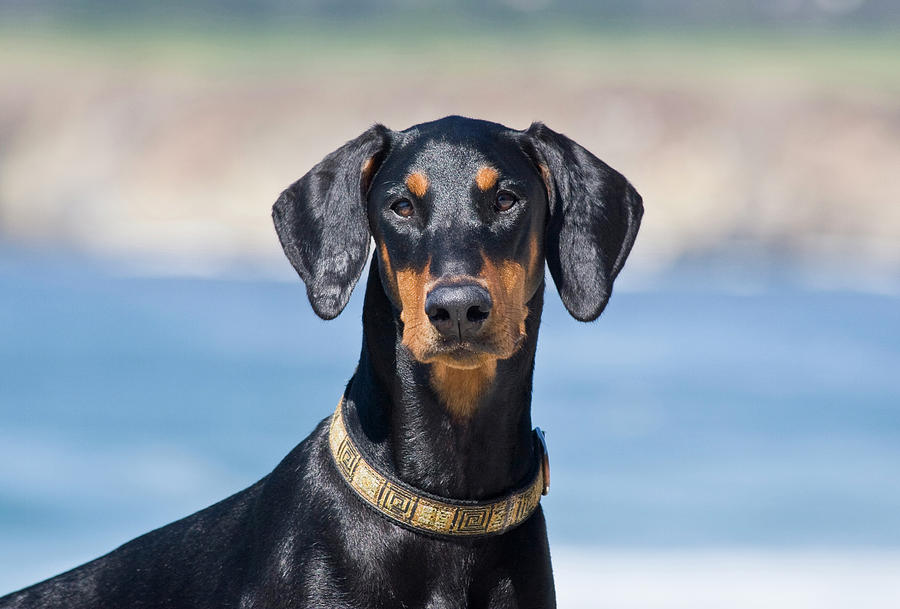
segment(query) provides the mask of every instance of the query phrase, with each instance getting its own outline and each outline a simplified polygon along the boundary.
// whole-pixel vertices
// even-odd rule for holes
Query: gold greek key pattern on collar
[[[525,488],[497,501],[488,502],[456,503],[418,494],[384,476],[366,461],[348,434],[343,419],[341,399],[332,418],[329,435],[330,451],[337,468],[344,479],[360,498],[388,518],[411,528],[434,534],[452,536],[480,536],[500,534],[522,523],[532,514],[539,504],[543,488],[543,471],[540,466],[535,479]]]

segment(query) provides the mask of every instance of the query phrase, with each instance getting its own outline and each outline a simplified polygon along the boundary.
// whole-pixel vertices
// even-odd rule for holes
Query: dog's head
[[[403,342],[416,360],[463,370],[512,356],[524,339],[528,305],[543,283],[545,258],[564,304],[574,317],[585,322],[598,317],[609,299],[613,283],[633,244],[642,214],[641,198],[624,177],[573,141],[537,122],[522,132],[493,123],[459,117],[448,117],[396,133],[378,124],[332,153],[281,194],[273,209],[274,223],[288,259],[306,283],[309,299],[318,316],[329,320],[342,312],[366,262],[370,240],[374,237],[379,272],[384,291],[403,321]]]

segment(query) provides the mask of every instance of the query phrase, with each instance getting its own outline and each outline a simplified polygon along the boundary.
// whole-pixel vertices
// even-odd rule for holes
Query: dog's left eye
[[[408,217],[414,215],[414,210],[413,206],[410,201],[405,199],[401,199],[392,204],[391,208],[394,213],[402,217]]]
[[[506,192],[499,192],[494,207],[499,211],[506,211],[513,207],[518,201],[516,197],[510,193]]]

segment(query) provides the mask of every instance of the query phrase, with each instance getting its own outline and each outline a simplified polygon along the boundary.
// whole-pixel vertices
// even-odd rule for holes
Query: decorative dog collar
[[[365,460],[348,433],[343,416],[343,398],[332,417],[329,435],[330,452],[337,468],[348,485],[364,502],[388,519],[409,529],[434,535],[457,537],[482,537],[502,534],[526,521],[539,505],[540,497],[549,491],[549,462],[543,433],[538,427],[534,431],[536,444],[542,456],[534,478],[525,486],[500,499],[485,502],[448,499],[429,494],[383,474]]]

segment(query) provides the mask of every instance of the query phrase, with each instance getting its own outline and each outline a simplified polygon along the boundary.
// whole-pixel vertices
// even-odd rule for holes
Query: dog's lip
[[[479,354],[486,352],[484,349],[476,349],[461,345],[454,347],[449,347],[435,352],[437,354],[445,357],[463,359]]]
[[[490,345],[483,341],[477,340],[453,338],[449,338],[443,340],[440,344],[436,346],[435,351],[442,353],[458,352],[463,353],[481,353],[491,351]]]
[[[495,351],[480,345],[474,345],[469,342],[462,342],[458,341],[454,344],[449,346],[445,345],[431,350],[420,360],[424,363],[442,363],[449,366],[467,369],[479,367],[484,364],[486,358],[496,358]]]
[[[492,355],[496,353],[496,349],[491,344],[481,341],[453,339],[445,339],[439,344],[430,349],[425,359],[429,360],[437,358],[444,358],[464,360],[481,355]]]

